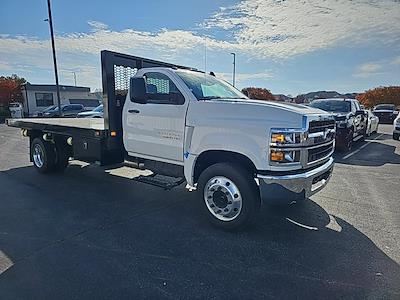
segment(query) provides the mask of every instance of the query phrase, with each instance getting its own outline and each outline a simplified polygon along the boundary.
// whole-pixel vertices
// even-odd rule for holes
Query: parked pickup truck
[[[334,135],[335,121],[331,115],[318,109],[297,105],[251,100],[227,83],[214,76],[186,67],[102,50],[102,60],[104,119],[67,118],[51,119],[9,119],[7,125],[21,128],[23,135],[30,138],[30,157],[36,169],[43,174],[65,169],[70,158],[103,165],[121,163],[126,163],[137,168],[151,170],[154,174],[147,176],[140,176],[137,180],[169,189],[186,181],[188,187],[196,189],[204,211],[214,225],[229,229],[243,226],[253,219],[262,202],[277,203],[288,203],[305,199],[322,189],[328,183],[333,167]]]
[[[334,115],[336,122],[336,149],[343,151],[350,151],[352,148],[353,142],[360,140],[364,140],[367,132],[368,124],[368,112],[362,109],[358,101],[354,99],[340,99],[335,98],[331,99],[320,99],[312,101],[309,106],[324,110]]]

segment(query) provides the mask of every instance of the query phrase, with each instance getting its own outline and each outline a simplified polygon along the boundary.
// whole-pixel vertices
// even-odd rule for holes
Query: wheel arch
[[[250,158],[243,154],[236,152],[232,151],[220,150],[206,150],[199,155],[196,159],[194,163],[193,172],[193,183],[197,183],[200,176],[203,171],[210,166],[217,163],[229,163],[236,164],[240,166],[251,173],[251,174],[255,174],[257,170],[255,165]]]

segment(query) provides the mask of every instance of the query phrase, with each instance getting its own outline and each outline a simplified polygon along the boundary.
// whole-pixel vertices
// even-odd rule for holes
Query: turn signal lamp
[[[280,151],[271,151],[270,158],[271,161],[279,162],[284,161],[285,157],[284,152]]]

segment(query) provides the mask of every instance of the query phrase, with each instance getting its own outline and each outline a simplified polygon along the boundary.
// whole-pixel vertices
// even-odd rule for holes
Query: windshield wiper
[[[207,100],[218,99],[222,99],[222,97],[218,96],[208,96],[204,97],[198,98],[198,100]]]
[[[206,100],[221,99],[246,99],[248,98],[240,97],[228,97],[212,96],[208,96],[204,97],[198,98],[198,100]]]

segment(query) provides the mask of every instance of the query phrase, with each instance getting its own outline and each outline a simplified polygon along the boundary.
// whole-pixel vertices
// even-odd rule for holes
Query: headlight
[[[272,149],[270,152],[270,161],[276,163],[296,163],[300,162],[300,151],[298,150],[292,150]]]
[[[283,145],[287,146],[292,144],[292,145],[301,143],[301,136],[302,138],[301,132],[281,132],[273,130],[272,129],[270,145],[272,146]]]
[[[300,152],[299,148],[306,137],[306,135],[301,130],[297,129],[272,129],[270,139],[270,147],[271,147],[269,155],[271,164],[277,164],[300,163]]]
[[[336,121],[336,124],[338,128],[346,128],[348,123],[348,121],[346,120],[338,120],[340,121]]]

